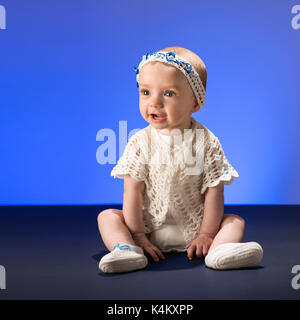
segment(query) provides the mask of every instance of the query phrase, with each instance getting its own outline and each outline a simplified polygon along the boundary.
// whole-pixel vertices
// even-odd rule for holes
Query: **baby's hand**
[[[213,242],[213,237],[210,235],[204,234],[200,234],[193,240],[190,246],[187,251],[187,255],[190,261],[193,257],[194,252],[196,249],[196,256],[200,259],[202,255],[206,256],[206,254],[207,254],[212,242]]]
[[[160,257],[163,259],[165,259],[164,255],[162,253],[157,247],[153,245],[145,234],[146,233],[136,233],[132,235],[133,239],[138,246],[139,246],[153,258],[155,262],[158,262]]]

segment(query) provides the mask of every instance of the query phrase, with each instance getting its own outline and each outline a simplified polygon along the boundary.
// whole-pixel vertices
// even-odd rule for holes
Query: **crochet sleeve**
[[[116,165],[111,172],[111,176],[120,178],[124,178],[125,175],[129,174],[134,178],[139,181],[143,181],[146,179],[147,173],[145,159],[138,142],[138,135],[133,135],[129,140],[122,155],[118,161]]]
[[[222,180],[226,185],[230,185],[232,182],[234,177],[238,178],[239,176],[236,170],[231,166],[226,157],[224,153],[220,142],[217,137],[213,136],[207,146],[206,152],[204,158],[203,177],[203,181],[201,189],[201,194],[205,193],[206,189],[209,187],[214,187],[218,185]]]

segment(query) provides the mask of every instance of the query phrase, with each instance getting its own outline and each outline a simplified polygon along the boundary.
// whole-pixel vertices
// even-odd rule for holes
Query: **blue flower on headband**
[[[166,53],[166,60],[169,61],[175,61],[173,59],[169,59],[169,56],[171,56],[175,58],[175,53],[171,52],[167,52],[169,53]]]

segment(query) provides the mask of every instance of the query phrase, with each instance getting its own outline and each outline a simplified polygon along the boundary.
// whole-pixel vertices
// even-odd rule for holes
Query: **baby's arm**
[[[218,231],[224,214],[224,183],[220,182],[216,187],[208,187],[205,193],[204,212],[203,219],[199,231],[199,235],[206,235],[210,236],[214,238]]]
[[[163,259],[165,258],[158,248],[152,244],[144,232],[144,226],[142,213],[143,195],[145,191],[145,185],[144,181],[138,181],[129,175],[125,175],[124,178],[123,210],[124,219],[127,226],[130,232],[135,243],[152,256],[155,261],[159,260],[158,255]]]
[[[199,257],[203,254],[206,255],[213,240],[219,230],[221,222],[223,218],[224,212],[224,183],[220,182],[216,187],[208,187],[205,193],[204,212],[203,219],[200,227],[199,234],[192,242],[190,246],[187,251],[187,255],[189,259],[192,259],[194,251],[196,249],[196,256]]]
[[[135,179],[129,175],[125,175],[124,178],[124,182],[123,205],[123,213],[126,224],[129,230],[133,234],[139,234],[144,233],[144,228],[142,216],[142,212],[143,194],[145,190],[145,185],[144,181],[139,181]]]

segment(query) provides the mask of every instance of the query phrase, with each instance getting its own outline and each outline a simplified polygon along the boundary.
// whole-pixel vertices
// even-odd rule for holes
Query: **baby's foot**
[[[129,244],[116,244],[111,252],[107,254],[102,257],[99,263],[99,269],[106,273],[128,272],[133,270],[142,269],[146,267],[148,263],[148,259],[144,254],[143,250],[141,247]]]
[[[261,246],[256,242],[247,242],[245,243],[225,243],[218,246],[210,251],[205,258],[205,263],[207,267],[214,269],[220,270],[229,269],[233,269],[249,267],[253,267],[258,265],[262,259],[263,255],[263,250]]]

